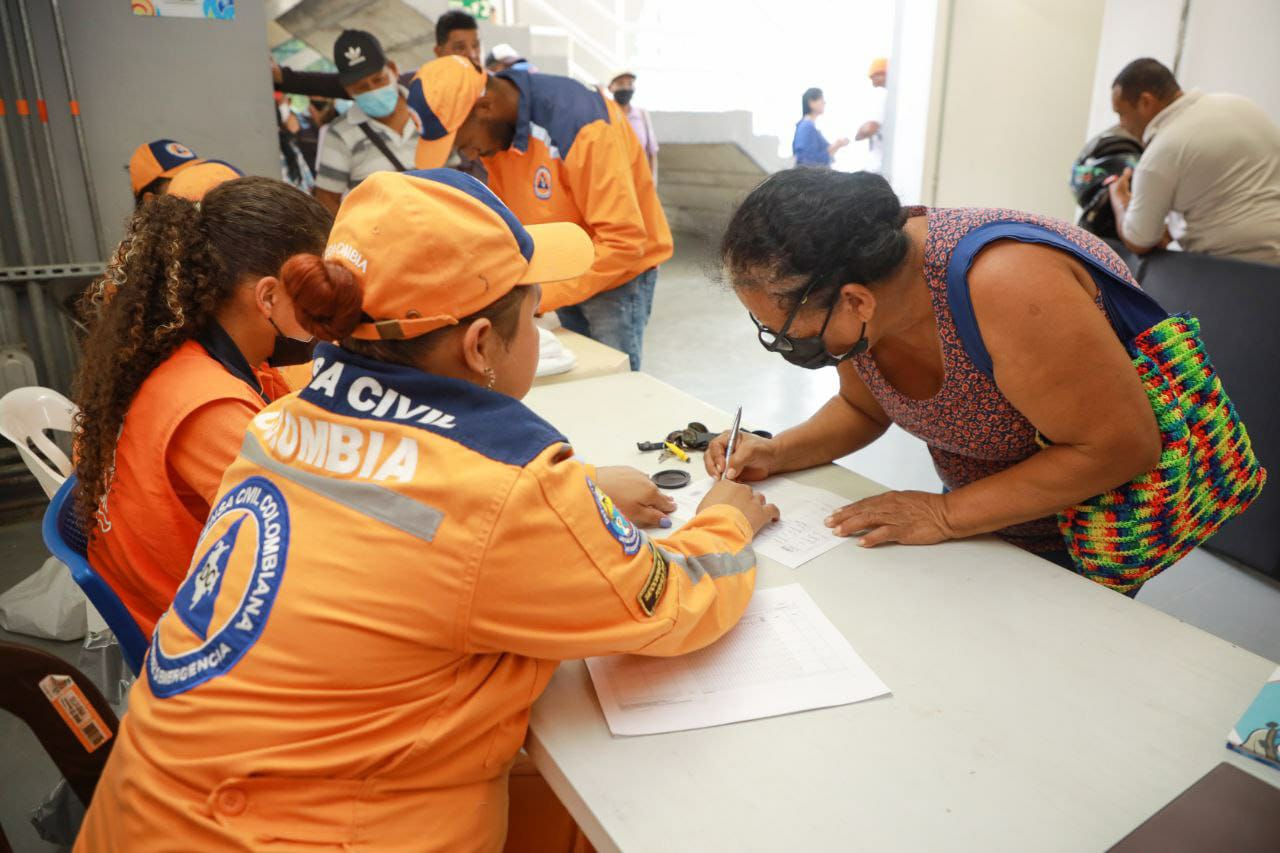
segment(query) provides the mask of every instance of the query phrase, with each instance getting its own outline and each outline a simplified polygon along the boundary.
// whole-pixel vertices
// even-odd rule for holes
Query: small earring
[[[491,367],[486,367],[485,372],[487,379],[487,383],[486,387],[489,389],[493,389],[496,383],[496,375]]]

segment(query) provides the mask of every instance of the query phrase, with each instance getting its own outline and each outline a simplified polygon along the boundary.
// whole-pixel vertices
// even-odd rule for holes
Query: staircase
[[[659,143],[658,190],[673,230],[717,239],[739,200],[766,176],[791,164],[777,155],[779,139],[753,133],[750,112],[650,112]],[[598,0],[495,0],[493,7],[512,11],[518,26],[480,21],[480,36],[485,49],[506,41],[535,64],[540,72],[568,75],[591,85],[603,85],[623,66],[628,54],[628,36],[621,16],[627,4]],[[403,72],[434,58],[434,19],[448,9],[448,0],[268,0],[272,49],[296,38],[295,52],[282,63],[301,69],[317,66],[319,58],[331,59],[332,43],[343,28],[365,29],[378,35],[389,55]]]

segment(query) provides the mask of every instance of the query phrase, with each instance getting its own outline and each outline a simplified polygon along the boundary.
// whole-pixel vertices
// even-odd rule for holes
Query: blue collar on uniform
[[[216,321],[212,321],[203,331],[196,335],[195,339],[213,359],[217,361],[227,372],[248,384],[265,402],[270,403],[253,369],[231,337]]]
[[[552,444],[566,444],[566,437],[516,399],[466,381],[439,376],[408,367],[372,360],[325,342],[315,347],[315,379],[299,393],[300,399],[341,416],[381,421],[419,429],[455,442],[494,461],[524,467]],[[342,364],[340,375],[328,383],[323,381],[335,364]]]
[[[567,158],[578,133],[585,127],[597,121],[610,122],[608,109],[600,92],[568,77],[509,69],[496,75],[507,80],[517,87],[519,94],[516,128],[511,147],[521,153],[527,152],[531,137],[536,136],[547,144],[553,158]]]
[[[513,83],[519,91],[519,100],[516,130],[511,147],[524,154],[527,150],[530,136],[530,128],[532,117],[532,92],[530,76],[529,72],[524,70],[508,69],[496,75]]]

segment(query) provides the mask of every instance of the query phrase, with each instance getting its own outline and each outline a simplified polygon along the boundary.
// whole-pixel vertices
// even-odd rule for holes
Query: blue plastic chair
[[[114,591],[91,567],[87,560],[87,537],[76,515],[73,497],[79,479],[73,475],[66,480],[55,494],[43,518],[42,533],[45,544],[54,556],[68,566],[74,579],[100,614],[119,642],[125,662],[135,675],[139,673],[149,642],[136,622]]]

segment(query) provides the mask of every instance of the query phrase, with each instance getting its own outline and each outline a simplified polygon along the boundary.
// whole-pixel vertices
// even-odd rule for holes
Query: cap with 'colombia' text
[[[334,222],[324,258],[348,269],[363,288],[362,309],[368,320],[355,328],[353,337],[366,340],[411,338],[451,325],[500,299],[518,285],[566,280],[585,273],[595,259],[591,239],[578,225],[563,222],[524,226],[486,185],[454,169],[439,169],[405,172],[377,172],[361,182],[343,201]]]
[[[421,135],[415,157],[416,166],[421,169],[443,167],[452,149],[455,133],[467,118],[476,102],[485,92],[488,74],[465,57],[450,55],[433,60],[421,66],[411,83],[407,103],[420,119]]]
[[[132,190],[135,196],[159,178],[170,178],[186,167],[203,161],[189,148],[181,143],[171,139],[159,139],[138,146],[134,151],[129,162],[129,171]]]

